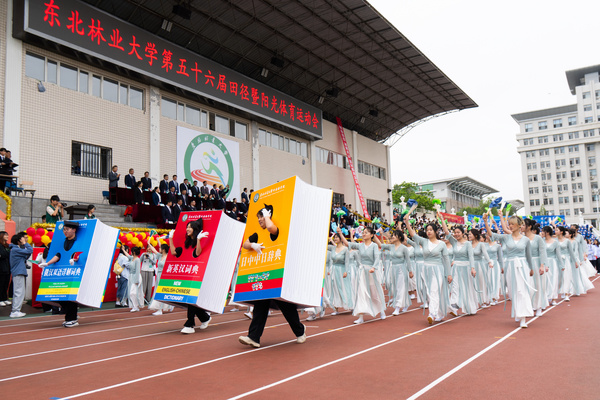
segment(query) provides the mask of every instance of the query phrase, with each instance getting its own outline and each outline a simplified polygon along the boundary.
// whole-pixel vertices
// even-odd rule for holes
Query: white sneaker
[[[159,310],[153,313],[152,314],[152,315],[157,316],[162,315],[163,313],[163,311],[161,310]]]
[[[406,313],[409,307],[407,306],[403,308],[402,310],[403,314],[405,311]]]
[[[317,319],[316,314],[310,314],[307,318],[306,320],[309,321],[313,321]]]
[[[69,328],[74,327],[79,325],[78,321],[76,320],[72,321],[67,321],[63,322],[63,326],[67,328]]]
[[[439,322],[443,320],[443,317],[439,317],[434,319],[435,322]]]
[[[137,308],[133,308],[129,311],[132,312],[136,312],[140,311],[140,309],[136,307]]]
[[[525,328],[529,327],[527,325],[526,318],[521,318],[520,322],[520,326],[521,328]]]
[[[10,300],[6,300],[5,303],[7,305],[12,305],[12,302]]]
[[[19,311],[15,311],[17,312],[11,312],[10,317],[11,318],[18,318],[23,317],[27,314]]]
[[[498,305],[497,304],[497,303],[494,299],[490,304],[492,306]]]
[[[306,340],[307,339],[306,334],[306,327],[303,328],[305,328],[304,333],[303,335],[297,337],[297,343],[300,344],[304,343]]]
[[[210,317],[208,318],[210,319],[204,322],[201,322],[201,323],[199,327],[199,329],[206,329],[208,326],[212,318]]]
[[[491,307],[490,306],[484,303],[484,304],[481,305],[482,310],[483,309]]]
[[[122,304],[118,301],[116,301],[115,304],[115,306],[119,306]]]
[[[414,299],[417,297],[413,294],[411,294],[410,297],[410,299]]]
[[[554,299],[551,304],[552,306],[556,306],[557,304],[557,303]]]
[[[253,317],[252,312],[248,312],[244,313],[244,317],[245,315],[248,319],[252,319]]]
[[[325,314],[325,310],[321,310],[320,314],[319,312],[319,317],[322,318],[323,318]]]
[[[380,316],[381,320],[385,320],[386,318],[386,316],[385,312],[381,312]]]
[[[396,316],[400,314],[399,306],[398,308],[397,306],[392,314],[392,316]]]
[[[337,311],[335,311],[330,314],[330,315],[334,316],[339,314],[339,312]]]
[[[6,306],[7,305],[4,301],[0,301],[0,306]]]
[[[192,327],[183,327],[181,331],[180,332],[184,334],[191,334],[195,333],[195,329]]]
[[[235,307],[231,309],[230,312],[236,312],[241,311],[236,307]]]
[[[570,299],[567,295],[564,299],[565,302],[570,302]]]
[[[364,323],[364,320],[362,315],[356,320],[352,322],[355,324],[360,324]]]
[[[251,346],[255,348],[259,348],[260,346],[260,344],[254,341],[250,338],[247,336],[240,336],[238,339],[240,343]]]

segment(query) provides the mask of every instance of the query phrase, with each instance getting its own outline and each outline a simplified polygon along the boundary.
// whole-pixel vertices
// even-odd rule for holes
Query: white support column
[[[161,98],[160,89],[150,85],[149,94],[149,105],[150,127],[149,137],[150,147],[150,160],[151,160],[149,169],[150,177],[152,180],[152,187],[158,186],[158,184],[162,178],[160,175],[160,167],[161,163],[160,152],[160,125],[161,107],[160,102]]]
[[[258,123],[255,121],[251,121],[250,127],[251,141],[252,165],[252,189],[256,190],[260,189],[260,171],[259,148],[260,148]]]
[[[20,40],[13,38],[12,34],[13,20],[13,1],[9,0],[8,3],[6,19],[6,52],[4,60],[6,72],[5,77],[4,108],[3,147],[11,150],[13,162],[19,163],[20,155],[20,144],[21,132],[20,128],[21,110],[22,75],[23,71],[22,64],[22,57],[23,53],[22,44]]]
[[[311,184],[315,186],[318,186],[317,177],[316,154],[317,148],[315,141],[310,140],[309,145],[310,164],[311,172]]]

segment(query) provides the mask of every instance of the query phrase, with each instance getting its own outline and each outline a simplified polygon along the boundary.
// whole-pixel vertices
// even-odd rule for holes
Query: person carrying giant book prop
[[[43,270],[36,301],[51,303],[59,303],[65,313],[64,327],[73,327],[78,325],[77,309],[79,304],[89,307],[100,308],[104,298],[104,293],[109,276],[120,230],[108,226],[97,220],[83,220],[79,221],[58,221],[48,254],[47,263],[39,263]]]
[[[229,289],[243,237],[244,224],[230,218],[220,211],[201,211],[181,213],[176,229],[169,234],[170,251],[167,257],[154,298],[155,300],[173,305],[187,307],[187,319],[181,332],[185,334],[195,333],[195,317],[200,320],[200,329],[207,328],[211,318],[207,312],[222,313],[225,306]]]
[[[238,271],[233,302],[251,304],[255,307],[248,335],[239,337],[240,343],[254,347],[260,347],[260,341],[267,319],[269,308],[279,308],[293,331],[298,343],[302,343],[306,340],[305,329],[298,316],[297,307],[315,307],[321,305],[327,248],[329,216],[331,209],[332,191],[310,185],[295,176],[252,193]]]

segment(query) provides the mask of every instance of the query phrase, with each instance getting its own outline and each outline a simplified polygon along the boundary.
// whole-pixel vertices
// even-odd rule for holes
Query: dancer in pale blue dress
[[[573,272],[575,259],[576,259],[571,242],[568,238],[569,236],[568,229],[562,226],[558,226],[556,229],[556,234],[563,262],[562,274],[559,275],[559,292],[565,301],[569,302],[574,290],[573,285]]]
[[[493,240],[499,241],[503,247],[503,252],[506,257],[504,272],[506,276],[508,291],[512,303],[511,312],[511,316],[520,323],[521,328],[527,328],[526,317],[533,317],[533,310],[531,301],[530,290],[534,290],[530,285],[528,281],[527,275],[531,276],[533,272],[530,267],[532,264],[530,241],[527,237],[521,235],[522,219],[517,216],[511,216],[506,224],[501,210],[498,211],[505,234],[500,234],[492,233],[488,221],[488,214],[484,213],[483,217],[487,232],[491,235]]]
[[[502,247],[496,242],[491,240],[491,237],[486,234],[481,236],[484,241],[485,239],[485,246],[489,257],[493,264],[493,268],[489,270],[488,281],[490,286],[489,293],[492,300],[490,304],[492,306],[496,305],[504,289],[503,274],[503,260]]]
[[[547,260],[547,267],[546,278],[547,282],[546,289],[546,294],[548,298],[548,302],[553,305],[557,305],[556,300],[559,295],[559,279],[562,274],[562,271],[564,267],[564,263],[560,248],[558,241],[554,237],[554,231],[551,226],[546,226],[541,230],[545,240]]]
[[[342,240],[349,248],[358,250],[358,257],[359,263],[355,282],[353,315],[360,317],[353,323],[360,324],[364,322],[363,315],[368,314],[374,317],[379,314],[382,320],[386,318],[385,311],[386,306],[384,294],[380,280],[376,271],[382,267],[380,252],[379,247],[373,241],[374,231],[372,227],[367,227],[363,230],[362,243],[350,242],[349,244],[343,236]],[[351,239],[354,240],[354,233],[352,229],[351,234]]]
[[[539,233],[539,224],[538,226],[534,220],[528,218],[524,220],[525,226],[525,235],[531,242],[532,263],[531,267],[533,271],[533,285],[536,290],[532,292],[532,306],[538,317],[542,315],[542,310],[546,308],[549,304],[546,292],[547,280],[545,276],[543,276],[546,271],[546,267],[548,264],[546,246],[544,240],[536,233]]]
[[[447,238],[453,246],[453,264],[454,272],[451,286],[454,294],[451,298],[451,314],[456,317],[458,313],[456,306],[461,308],[463,313],[470,315],[476,314],[478,307],[478,302],[475,278],[476,274],[475,263],[473,255],[473,248],[471,242],[466,240],[463,227],[459,225],[454,226],[451,234],[442,216],[438,212],[438,217],[442,222],[442,227]],[[453,306],[452,301],[456,301]]]
[[[409,279],[409,291],[411,300],[417,298],[416,294],[417,290],[416,277],[417,274],[416,271],[418,267],[416,262],[415,249],[408,241],[407,235],[404,235],[404,240],[401,241],[403,246],[407,247],[410,260],[413,267],[413,273],[412,278]]]
[[[490,306],[492,299],[491,294],[490,271],[493,269],[494,265],[487,252],[487,249],[481,239],[482,235],[480,230],[476,228],[472,228],[468,234],[468,238],[473,248],[473,256],[475,263],[476,277],[475,275],[476,284],[476,288],[478,288],[478,296],[479,302],[482,308],[487,308]]]
[[[345,246],[341,239],[342,235],[340,228],[338,228],[338,232],[333,237],[333,241],[335,245],[332,250],[331,257],[330,278],[331,276],[331,289],[329,303],[335,310],[331,315],[338,315],[338,308],[343,308],[348,310],[353,308],[352,289],[352,280],[348,272],[349,251],[347,246]]]
[[[411,262],[408,249],[407,247],[401,244],[404,239],[404,233],[399,230],[394,230],[390,238],[390,244],[382,244],[380,248],[388,252],[390,261],[389,270],[390,268],[390,276],[388,289],[389,303],[395,308],[392,314],[395,316],[400,314],[400,309],[405,313],[412,303],[409,292],[409,280],[413,275]]]
[[[591,283],[583,266],[584,262],[587,258],[585,251],[585,243],[582,238],[582,236],[578,234],[576,229],[570,227],[569,232],[569,237],[572,245],[576,260],[576,267],[573,271],[573,279],[574,295],[578,296],[582,294],[586,294],[588,290],[594,288],[593,284]]]
[[[417,302],[422,303],[421,308],[428,309],[428,301],[427,294],[425,289],[423,273],[424,271],[424,262],[423,251],[419,244],[407,237],[407,242],[414,250],[414,262],[415,268],[414,268],[416,288]],[[426,237],[426,234],[423,232],[418,232],[423,235],[420,237]]]
[[[424,264],[423,277],[424,287],[429,303],[429,310],[428,321],[430,325],[435,321],[441,321],[447,313],[451,310],[449,306],[449,286],[452,282],[451,270],[450,263],[446,246],[437,236],[437,225],[431,223],[426,226],[426,231],[427,239],[418,236],[410,224],[408,218],[406,214],[405,221],[408,230],[413,239],[423,250]]]

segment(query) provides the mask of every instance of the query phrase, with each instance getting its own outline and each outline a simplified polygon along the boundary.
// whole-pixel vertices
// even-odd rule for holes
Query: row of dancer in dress
[[[494,221],[488,222],[489,214],[483,215],[485,231],[474,228],[467,231],[460,224],[449,228],[443,218],[438,214],[441,226],[432,221],[417,233],[409,222],[409,216],[404,217],[407,234],[400,230],[381,235],[383,244],[372,227],[364,228],[362,244],[354,242],[354,233],[350,234],[351,242],[347,241],[340,229],[333,236],[328,251],[323,305],[307,318],[312,321],[319,315],[324,316],[324,308],[334,308],[333,316],[341,310],[352,310],[353,315],[358,316],[357,324],[364,322],[365,314],[386,319],[386,308],[393,307],[392,316],[407,311],[415,298],[428,313],[427,318],[430,324],[441,321],[448,315],[457,316],[461,313],[473,316],[480,309],[496,305],[502,298],[511,300],[511,316],[523,328],[527,328],[527,317],[540,316],[549,305],[556,305],[559,298],[569,301],[571,296],[584,294],[594,287],[589,278],[595,275],[596,271],[587,259],[585,239],[577,232],[579,227],[547,226],[542,229],[534,220],[513,216],[506,218],[499,212],[500,220],[505,234],[498,234]],[[387,291],[387,301],[384,293],[384,286]]]

